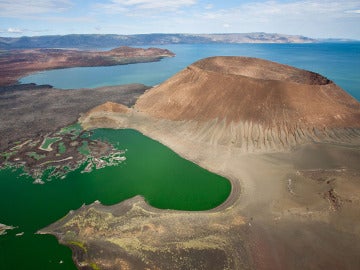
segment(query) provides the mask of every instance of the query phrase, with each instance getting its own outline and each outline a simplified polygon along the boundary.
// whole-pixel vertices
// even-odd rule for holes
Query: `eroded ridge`
[[[137,129],[146,134],[153,132],[161,132],[173,137],[179,137],[179,141],[185,139],[194,144],[202,143],[208,147],[216,146],[219,147],[229,147],[243,153],[268,153],[282,151],[290,151],[293,147],[310,143],[337,143],[353,145],[357,145],[360,141],[360,128],[346,127],[348,128],[320,128],[282,124],[276,127],[269,127],[258,123],[243,121],[227,123],[217,119],[199,122],[200,121],[175,121],[152,118],[132,110],[128,109],[127,113],[92,111],[91,113],[80,118],[82,125],[86,128],[102,127],[105,128],[132,128]],[[152,123],[148,125],[145,123]]]

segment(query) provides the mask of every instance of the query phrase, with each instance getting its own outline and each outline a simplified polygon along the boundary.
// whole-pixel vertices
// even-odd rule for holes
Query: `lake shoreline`
[[[0,78],[0,86],[9,86],[17,83],[19,78],[41,71],[74,67],[83,67],[106,66],[123,65],[141,63],[160,61],[163,57],[174,57],[173,53],[165,49],[151,48],[146,49],[126,47],[120,47],[107,51],[87,51],[64,49],[38,49],[16,50],[10,50],[1,52],[0,57],[0,72],[2,75]]]
[[[272,243],[276,243],[277,248],[289,246],[293,249],[300,245],[305,245],[314,238],[326,244],[307,251],[302,250],[304,256],[308,258],[307,265],[314,263],[310,255],[316,252],[316,260],[322,262],[329,260],[329,256],[324,256],[324,248],[338,261],[339,256],[345,256],[352,265],[356,265],[356,255],[360,248],[359,244],[345,254],[338,255],[338,250],[326,246],[333,241],[339,241],[343,244],[353,242],[353,238],[347,237],[350,232],[355,238],[360,238],[360,227],[348,228],[345,220],[356,217],[355,200],[359,201],[357,181],[360,175],[357,165],[357,146],[331,144],[305,145],[286,151],[270,153],[243,153],[223,147],[199,145],[180,137],[174,124],[156,119],[149,118],[136,112],[124,114],[118,114],[116,120],[105,121],[104,117],[101,125],[91,126],[84,115],[80,120],[86,129],[99,128],[130,128],[135,129],[167,146],[184,158],[210,171],[230,179],[232,186],[231,194],[225,202],[214,209],[197,212],[164,210],[151,207],[140,195],[111,206],[105,206],[98,203],[87,205],[70,213],[60,221],[52,224],[38,232],[56,236],[60,243],[70,246],[74,251],[74,261],[79,265],[87,265],[90,261],[101,267],[103,261],[102,256],[96,255],[95,251],[104,247],[104,242],[110,242],[114,252],[133,267],[140,262],[136,259],[141,253],[146,267],[172,265],[176,269],[185,266],[173,260],[173,252],[185,252],[190,248],[192,253],[186,253],[186,262],[197,259],[211,261],[214,249],[227,255],[217,262],[216,266],[237,269],[241,262],[250,267],[257,267],[257,261],[266,258],[266,262],[272,265],[292,265],[296,260],[295,255],[288,253],[274,261],[271,257]],[[106,234],[101,234],[98,225],[89,225],[88,215],[92,214],[95,219],[103,220],[108,214],[114,217],[105,220],[101,226],[109,226]],[[335,228],[330,221],[340,215],[342,206],[350,209],[343,223],[339,222]],[[291,235],[298,230],[299,223],[305,227],[309,235],[302,239],[292,239]],[[321,196],[308,191],[318,187],[318,178],[324,179]],[[83,243],[87,249],[85,253],[72,245],[73,241]],[[73,226],[79,228],[78,234],[70,237],[65,234]],[[327,160],[327,152],[332,152],[335,163]],[[256,241],[262,241],[264,248],[259,251],[256,246]],[[333,184],[326,183],[333,180],[339,193],[332,193]],[[307,207],[303,207],[303,197],[310,202]],[[98,232],[102,235],[85,233],[90,229]],[[313,163],[314,147],[318,162]],[[130,232],[121,225],[125,220]],[[301,185],[309,186],[306,191],[301,190]],[[347,197],[355,201],[344,203]],[[121,237],[116,236],[119,231],[123,232]],[[350,179],[348,183],[343,183],[344,179]],[[343,203],[338,205],[340,197]],[[341,207],[334,211],[332,207]],[[172,243],[176,239],[176,248]],[[139,233],[148,228],[146,233]],[[341,164],[345,169],[340,171]],[[187,224],[186,228],[179,224]],[[343,161],[342,156],[348,157]],[[108,112],[106,117],[111,118]]]
[[[93,125],[84,124],[85,128],[105,127],[110,128],[130,128],[139,131],[175,151],[179,155],[209,171],[225,177],[232,182],[231,194],[225,202],[212,210],[195,212],[159,210],[150,206],[142,197],[136,196],[114,205],[93,203],[97,198],[86,202],[86,206],[72,207],[75,211],[39,231],[56,236],[59,242],[71,248],[78,267],[107,267],[113,262],[135,269],[144,268],[157,268],[188,269],[192,268],[207,269],[214,267],[221,269],[265,269],[270,265],[277,269],[298,269],[309,268],[328,269],[341,268],[346,269],[359,268],[358,255],[360,251],[360,225],[354,222],[359,215],[360,192],[358,182],[360,178],[359,161],[358,130],[348,130],[344,132],[346,139],[356,143],[311,142],[286,149],[276,148],[267,153],[250,153],[211,143],[192,141],[191,134],[176,132],[183,127],[196,129],[196,125],[182,122],[173,123],[150,118],[133,110],[121,115],[100,114],[96,123],[96,116]],[[341,86],[354,96],[358,93],[358,81],[356,65],[358,45],[346,44],[323,44],[253,45],[206,45],[202,47],[183,45],[174,46],[178,57],[155,63],[109,68],[93,68],[90,74],[90,69],[58,70],[25,78],[31,82],[42,79],[52,84],[51,77],[68,78],[74,73],[83,78],[82,71],[92,78],[100,78],[101,84],[114,82],[111,77],[119,77],[121,82],[137,79],[148,85],[156,85],[199,57],[223,54],[255,56],[319,72]],[[88,80],[90,85],[99,85],[98,81]],[[78,82],[68,79],[68,86]],[[210,127],[218,122],[214,121],[204,127]],[[3,221],[8,224],[18,225],[13,222]],[[336,132],[329,137],[336,139]],[[107,82],[101,81],[106,74]],[[48,184],[36,187],[47,188]],[[106,256],[100,255],[101,250]]]

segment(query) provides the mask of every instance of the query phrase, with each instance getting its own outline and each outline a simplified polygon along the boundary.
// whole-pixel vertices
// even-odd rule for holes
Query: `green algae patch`
[[[51,146],[52,146],[52,144],[56,142],[61,140],[63,138],[59,137],[45,137],[42,143],[39,148],[41,150],[47,151],[51,151],[53,150]]]
[[[80,137],[84,139],[87,138],[89,138],[91,136],[91,132],[87,131],[86,131],[82,133]]]
[[[66,151],[66,147],[64,143],[62,142],[61,141],[58,145],[58,153],[60,154],[64,154]]]
[[[89,156],[91,154],[88,143],[87,141],[83,141],[81,146],[78,148],[78,152],[83,155],[85,156]]]
[[[28,156],[36,160],[39,160],[45,158],[46,156],[42,154],[38,154],[37,152],[28,152],[27,155]]]
[[[10,149],[10,150],[15,151],[15,150],[19,150],[25,145],[26,145],[32,141],[33,140],[28,139],[30,140],[27,140],[23,142],[17,142],[14,144],[16,145],[11,148]]]
[[[9,152],[1,153],[1,155],[5,160],[9,159],[9,158],[17,153],[17,151],[11,151],[13,152]]]
[[[100,270],[100,267],[95,263],[90,263],[89,266],[94,270]]]
[[[81,249],[86,253],[87,253],[87,249],[84,243],[76,241],[69,241],[68,244],[69,245],[75,246],[80,248]]]
[[[61,128],[61,130],[57,133],[60,135],[66,135],[70,134],[79,136],[83,129],[82,128],[79,122],[74,124],[66,127]]]

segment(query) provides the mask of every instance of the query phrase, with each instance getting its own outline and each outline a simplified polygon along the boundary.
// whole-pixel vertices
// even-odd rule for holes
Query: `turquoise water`
[[[360,43],[320,43],[318,44],[217,44],[201,45],[197,44],[189,45],[168,45],[159,47],[167,48],[176,53],[176,57],[163,59],[161,62],[139,64],[123,66],[105,67],[74,68],[42,72],[25,77],[21,79],[22,83],[52,84],[55,87],[67,89],[76,88],[90,88],[108,85],[124,84],[137,82],[152,86],[162,82],[190,64],[198,60],[206,57],[220,55],[227,56],[231,55],[240,56],[258,57],[286,64],[313,71],[321,74],[332,80],[360,101]]]
[[[8,170],[0,170],[0,183],[1,187],[0,202],[0,222],[9,225],[18,226],[18,228],[8,232],[6,236],[0,236],[0,269],[75,269],[71,259],[71,252],[69,248],[59,245],[54,237],[42,235],[33,235],[36,231],[48,225],[64,216],[72,209],[77,209],[84,203],[89,204],[97,200],[107,205],[114,204],[137,195],[142,195],[153,206],[166,209],[201,210],[210,209],[222,203],[229,195],[231,186],[228,180],[220,176],[213,174],[198,166],[182,158],[166,147],[134,130],[120,130],[101,129],[94,131],[93,138],[98,138],[109,141],[121,149],[126,149],[126,161],[118,166],[101,169],[88,174],[80,174],[81,169],[71,173],[63,180],[54,180],[41,185],[32,184],[33,180],[19,175],[21,173]],[[14,236],[20,232],[24,232],[23,236]]]

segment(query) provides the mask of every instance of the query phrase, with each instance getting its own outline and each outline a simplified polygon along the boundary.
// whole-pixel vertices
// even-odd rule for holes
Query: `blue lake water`
[[[55,87],[64,89],[81,88],[92,88],[101,86],[134,83],[142,83],[151,86],[159,84],[190,64],[200,59],[211,56],[245,56],[261,58],[286,64],[313,71],[321,74],[332,80],[354,97],[360,100],[360,43],[320,43],[318,44],[207,44],[175,45],[157,46],[159,47],[166,48],[176,53],[176,57],[163,59],[161,62],[128,65],[124,66],[98,67],[87,67],[63,69],[41,72],[25,77],[20,80],[23,83],[51,84]]]

